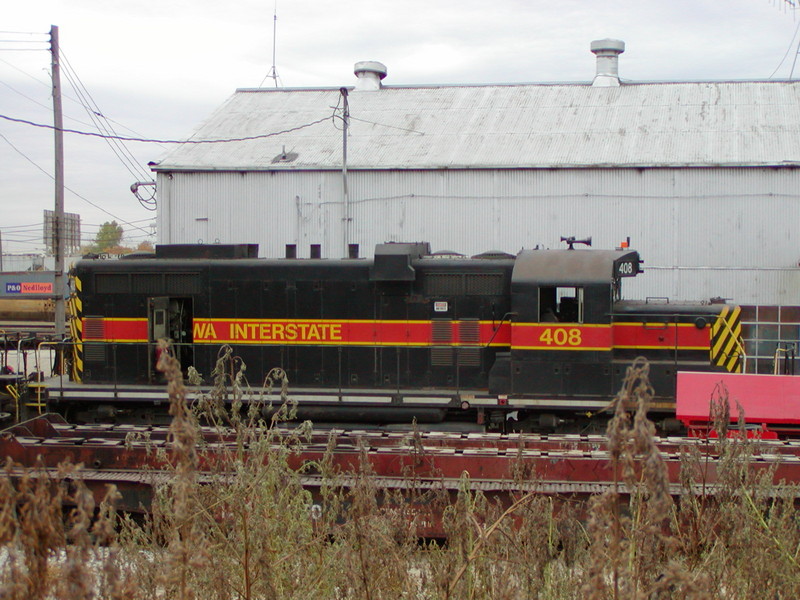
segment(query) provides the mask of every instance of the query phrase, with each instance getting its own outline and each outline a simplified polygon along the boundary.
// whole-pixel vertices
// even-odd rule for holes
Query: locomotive
[[[656,393],[652,407],[670,425],[678,370],[738,372],[742,367],[740,308],[723,302],[672,303],[662,300],[623,300],[622,282],[643,272],[639,253],[627,247],[605,250],[588,247],[591,241],[562,238],[569,246],[561,249],[523,249],[516,255],[494,251],[470,257],[452,253],[432,254],[429,243],[384,243],[376,246],[374,258],[296,258],[292,247],[287,247],[287,258],[259,259],[256,245],[158,245],[154,254],[109,260],[90,258],[79,261],[72,270],[73,387],[114,390],[108,394],[54,394],[61,406],[90,418],[112,415],[142,422],[157,418],[158,410],[144,393],[127,395],[123,407],[110,405],[127,391],[159,383],[156,346],[159,339],[169,340],[184,370],[191,366],[208,381],[222,346],[229,345],[246,366],[248,380],[259,383],[274,366],[285,370],[300,418],[351,423],[472,423],[491,430],[585,429],[618,392],[633,359],[641,355],[649,359],[651,382]]]

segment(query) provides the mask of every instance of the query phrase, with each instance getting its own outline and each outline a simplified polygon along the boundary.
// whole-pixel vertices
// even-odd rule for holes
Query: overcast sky
[[[472,0],[277,0],[277,83],[288,88],[353,85],[353,63],[363,60],[379,60],[389,68],[385,85],[578,81],[591,81],[596,66],[589,42],[606,37],[625,40],[626,50],[620,60],[620,78],[635,81],[672,81],[789,78],[797,55],[799,16],[785,0],[495,0],[491,2]],[[97,132],[70,81],[77,79],[118,134],[151,139],[183,139],[238,88],[275,85],[267,76],[272,65],[274,0],[160,0],[154,3],[125,0],[31,0],[5,3],[0,41],[0,115],[52,125],[48,33],[51,24],[59,27],[61,48],[71,75],[63,74],[65,128]],[[146,165],[163,157],[168,146],[132,141],[112,150],[104,140],[65,134],[66,211],[81,214],[85,241],[91,241],[101,223],[115,219],[124,226],[127,244],[134,245],[152,234],[155,213],[145,209],[129,190],[132,183],[152,176]],[[43,209],[54,209],[52,131],[0,119],[0,227],[4,252],[41,252]],[[800,77],[800,64],[795,66],[793,78]]]

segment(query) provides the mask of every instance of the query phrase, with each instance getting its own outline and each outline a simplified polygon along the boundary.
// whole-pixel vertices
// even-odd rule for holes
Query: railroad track
[[[345,488],[355,485],[359,475],[368,472],[376,488],[398,491],[411,499],[426,491],[439,491],[454,497],[465,484],[465,474],[470,488],[507,505],[522,493],[536,492],[578,502],[612,487],[625,494],[606,448],[603,435],[557,435],[319,430],[300,443],[291,429],[276,429],[273,442],[275,448],[291,448],[286,459],[290,467],[301,472],[301,481],[317,500],[325,479],[315,466],[324,461],[337,473],[336,484]],[[71,425],[57,415],[46,415],[7,429],[0,436],[0,453],[11,458],[16,465],[15,476],[36,465],[42,475],[52,476],[60,462],[83,463],[82,480],[101,498],[107,484],[114,483],[122,495],[120,510],[147,511],[154,486],[170,477],[169,458],[173,448],[168,427],[121,425]],[[714,493],[718,482],[717,444],[690,438],[661,438],[656,441],[668,474],[671,494],[676,497],[683,493]],[[755,440],[750,443],[750,468],[756,471],[770,470],[774,484],[800,482],[800,441]],[[203,428],[199,475],[213,480],[217,458],[237,448],[233,432]],[[693,465],[695,486],[689,490],[680,482],[687,449],[694,448],[703,459]],[[422,535],[440,535],[439,514],[427,514],[422,521]],[[419,506],[410,500],[403,510],[428,512],[431,507]]]

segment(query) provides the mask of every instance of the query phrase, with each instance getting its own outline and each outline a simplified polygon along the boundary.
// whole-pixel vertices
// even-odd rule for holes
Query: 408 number
[[[547,346],[580,346],[582,343],[581,330],[577,328],[548,328],[543,330],[538,340]]]

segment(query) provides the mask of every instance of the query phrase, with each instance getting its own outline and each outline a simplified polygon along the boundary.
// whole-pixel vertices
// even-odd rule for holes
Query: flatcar
[[[72,379],[84,385],[114,386],[115,398],[124,386],[159,384],[155,348],[158,339],[169,339],[184,369],[191,366],[208,381],[221,347],[228,344],[246,365],[247,379],[257,385],[274,366],[285,370],[301,418],[352,423],[469,422],[491,429],[552,430],[566,427],[587,428],[616,394],[634,357],[647,357],[655,395],[653,409],[671,423],[678,370],[738,372],[742,368],[740,308],[723,302],[672,303],[662,300],[623,300],[622,283],[642,272],[640,253],[626,247],[614,249],[573,248],[576,240],[568,238],[569,248],[521,250],[516,256],[495,251],[470,257],[450,253],[432,254],[429,243],[387,243],[377,245],[373,259],[293,258],[261,259],[254,245],[158,245],[154,254],[113,260],[83,259],[73,267],[72,323],[75,340]],[[123,409],[106,406],[111,400],[80,406],[78,395],[70,405],[62,393],[63,406],[89,417],[123,413],[133,420],[151,420],[155,413],[152,404],[130,397]]]

